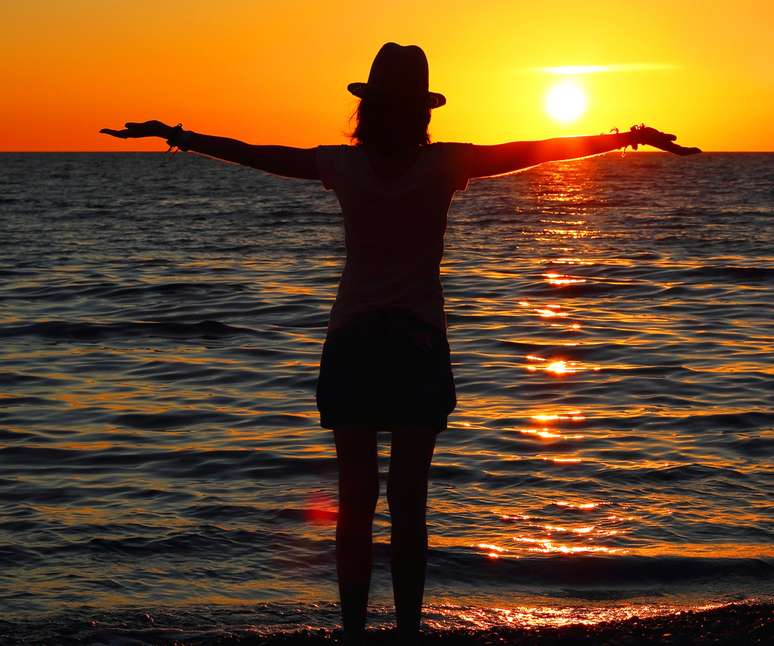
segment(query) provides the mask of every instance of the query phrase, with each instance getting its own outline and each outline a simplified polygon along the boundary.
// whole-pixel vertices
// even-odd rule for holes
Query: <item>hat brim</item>
[[[350,83],[347,87],[348,91],[355,96],[362,99],[367,98],[379,98],[381,94],[373,91],[367,83],[358,82]],[[445,96],[439,93],[429,91],[417,98],[425,100],[428,108],[433,109],[445,105],[446,101]]]

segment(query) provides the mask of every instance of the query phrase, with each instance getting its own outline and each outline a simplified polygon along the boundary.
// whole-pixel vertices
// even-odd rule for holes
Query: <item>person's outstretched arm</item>
[[[677,137],[648,127],[636,127],[629,131],[613,134],[557,138],[535,141],[519,141],[495,145],[474,145],[468,147],[466,163],[470,178],[504,174],[545,162],[579,158],[607,152],[627,146],[632,146],[636,149],[638,145],[645,144],[680,155],[686,155],[700,152],[699,148],[685,148],[673,143]]]
[[[128,138],[159,137],[184,150],[188,150],[211,157],[251,167],[271,173],[287,177],[305,179],[319,179],[314,148],[306,149],[285,146],[269,145],[253,145],[234,139],[197,133],[166,125],[159,121],[148,121],[141,123],[127,122],[124,130],[101,129],[100,132],[124,139]]]

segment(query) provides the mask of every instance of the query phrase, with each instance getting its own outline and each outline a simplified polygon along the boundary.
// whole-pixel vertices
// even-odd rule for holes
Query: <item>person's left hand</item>
[[[125,123],[125,129],[119,130],[104,128],[99,131],[101,133],[124,139],[131,138],[155,137],[168,138],[171,134],[173,128],[157,120],[151,120],[142,123],[132,122]]]
[[[696,147],[684,147],[674,143],[676,135],[665,133],[653,128],[642,125],[640,126],[632,126],[633,142],[632,146],[636,151],[638,144],[645,144],[678,155],[683,156],[700,153],[700,149]]]

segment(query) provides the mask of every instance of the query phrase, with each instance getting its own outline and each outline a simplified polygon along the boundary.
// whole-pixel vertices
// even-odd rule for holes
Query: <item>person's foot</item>
[[[419,631],[396,631],[394,641],[395,646],[417,646],[420,642],[420,635]]]
[[[342,636],[342,646],[364,646],[366,643],[366,633],[363,629],[363,631],[356,631],[344,632]]]

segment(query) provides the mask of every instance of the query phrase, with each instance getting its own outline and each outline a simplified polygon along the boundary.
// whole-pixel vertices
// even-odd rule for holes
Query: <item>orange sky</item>
[[[447,95],[448,105],[434,112],[431,130],[434,140],[485,143],[603,132],[641,122],[678,134],[680,143],[710,150],[774,150],[774,57],[771,53],[774,5],[770,0],[707,1],[555,2],[395,0],[380,5],[373,1],[249,0],[133,0],[19,0],[0,3],[0,84],[0,150],[165,150],[160,139],[125,142],[97,134],[99,127],[118,127],[128,120],[157,119],[201,132],[237,137],[249,142],[307,146],[344,141],[355,99],[345,91],[348,82],[366,79],[373,56],[385,40],[422,45],[430,58],[431,88]],[[572,65],[613,66],[608,70],[574,76],[587,95],[588,111],[574,123],[560,124],[547,116],[543,103],[550,85],[563,77],[539,68]]]

